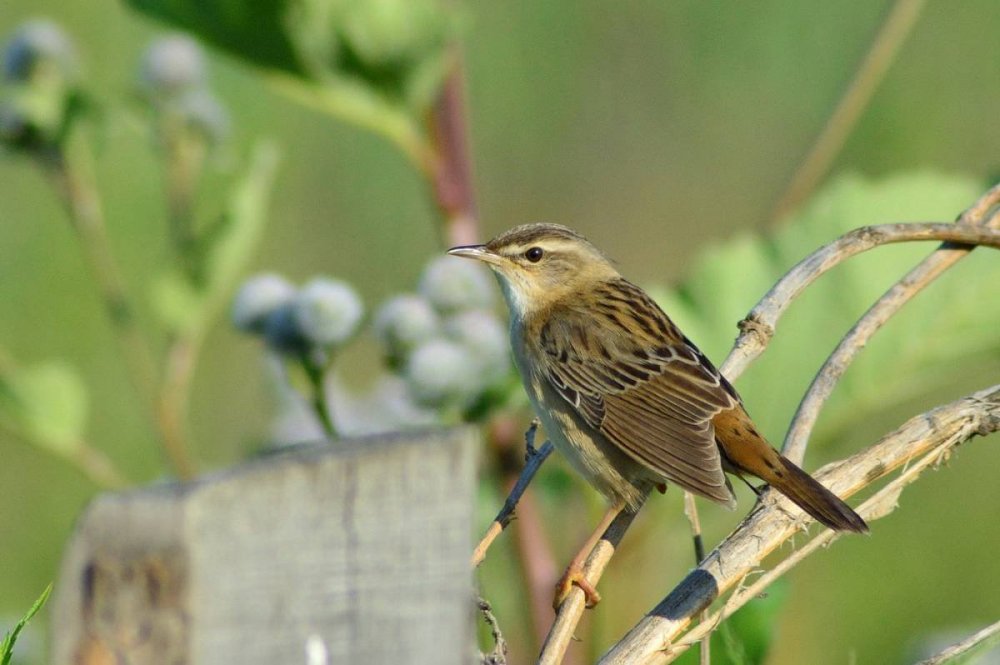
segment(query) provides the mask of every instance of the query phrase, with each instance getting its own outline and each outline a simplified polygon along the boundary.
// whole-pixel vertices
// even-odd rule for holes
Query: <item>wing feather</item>
[[[691,491],[723,503],[733,501],[725,479],[711,418],[739,403],[734,391],[705,357],[642,290],[622,279],[607,283],[593,312],[584,308],[585,299],[578,299],[563,311],[551,315],[540,331],[540,346],[546,357],[546,378],[562,398],[572,405],[583,419],[623,451],[656,474]]]

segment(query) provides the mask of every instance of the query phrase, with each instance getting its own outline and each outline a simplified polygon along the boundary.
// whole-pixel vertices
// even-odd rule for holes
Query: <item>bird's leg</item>
[[[573,559],[556,585],[553,603],[553,608],[557,611],[574,586],[579,587],[585,594],[587,607],[592,608],[598,604],[601,598],[595,587],[584,577],[583,566],[590,554],[612,522],[624,508],[624,502],[617,501],[606,512],[593,532]]]

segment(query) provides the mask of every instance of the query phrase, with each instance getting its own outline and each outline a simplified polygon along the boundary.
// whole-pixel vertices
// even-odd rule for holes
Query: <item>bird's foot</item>
[[[586,600],[586,607],[590,609],[596,606],[601,600],[601,596],[594,586],[586,579],[580,566],[570,565],[556,585],[553,603],[553,609],[558,612],[560,607],[575,585],[584,592]]]

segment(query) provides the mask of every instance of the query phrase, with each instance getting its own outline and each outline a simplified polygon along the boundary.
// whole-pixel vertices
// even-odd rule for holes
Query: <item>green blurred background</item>
[[[572,225],[617,259],[628,278],[647,286],[668,285],[691,271],[701,251],[730,237],[777,228],[769,213],[863,58],[892,3],[854,0],[834,4],[775,0],[754,3],[506,1],[460,4],[472,146],[483,232],[486,237],[519,222],[545,220]],[[872,538],[848,538],[808,560],[790,575],[768,663],[899,663],[911,661],[928,640],[967,632],[1000,616],[998,448],[995,439],[969,445],[939,473],[931,474],[904,494],[901,510],[875,525]],[[395,292],[411,289],[425,261],[440,249],[435,209],[420,177],[398,151],[379,137],[297,105],[265,85],[258,72],[225,55],[211,54],[212,85],[231,114],[232,138],[215,169],[239,170],[257,137],[275,138],[283,155],[264,242],[254,265],[301,280],[323,272],[354,282],[370,307]],[[929,189],[943,181],[955,195],[923,210],[898,195],[872,218],[844,221],[950,220],[1000,173],[1000,39],[1000,9],[994,0],[956,2],[930,1],[833,165],[831,177],[852,173],[861,184],[921,171]],[[137,478],[152,480],[162,474],[105,318],[72,232],[44,180],[28,161],[0,158],[0,341],[23,365],[58,357],[80,369],[90,393],[89,438]],[[152,269],[170,262],[159,166],[133,92],[137,59],[150,39],[169,30],[113,1],[5,0],[0,6],[0,34],[8,35],[21,20],[44,15],[62,23],[77,43],[88,88],[106,103],[97,142],[98,175],[113,244],[134,295],[149,293]],[[0,617],[22,613],[56,572],[64,541],[94,488],[79,473],[16,439],[0,437]],[[247,456],[267,434],[274,405],[258,346],[220,323],[213,330],[195,380],[192,416],[198,459],[210,469]],[[601,586],[607,602],[587,618],[592,632],[580,653],[599,653],[669,589],[692,564],[678,493],[671,492],[647,509]],[[857,448],[921,409],[995,382],[1000,372],[1000,331],[997,344],[967,376],[867,420],[854,437],[814,447],[808,468]],[[515,574],[507,541],[483,580],[520,663],[534,650],[519,595],[502,590],[501,575]],[[560,561],[577,545],[596,509],[560,488],[557,473],[541,496]],[[803,385],[762,385],[746,384],[746,399],[772,436],[779,437]],[[708,544],[723,537],[752,502],[743,494],[737,515],[704,507]],[[736,320],[762,291],[750,292],[711,342],[692,334],[720,362]],[[360,386],[377,353],[364,341],[345,358],[346,371]],[[830,346],[792,357],[806,378]],[[844,331],[849,319],[820,323]],[[208,187],[208,202],[226,194]],[[487,492],[485,515],[498,500]]]

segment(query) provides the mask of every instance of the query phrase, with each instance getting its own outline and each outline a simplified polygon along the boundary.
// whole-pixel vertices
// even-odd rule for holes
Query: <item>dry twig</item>
[[[881,296],[842,339],[815,377],[797,409],[782,446],[783,453],[797,463],[801,463],[809,437],[818,418],[820,411],[842,375],[876,332],[910,300],[918,293],[974,249],[976,245],[960,245],[946,241],[934,252],[922,261]],[[979,228],[995,231],[1000,225],[1000,213],[987,218],[987,214],[1000,200],[1000,187],[994,187],[971,208],[960,217],[955,227]]]
[[[944,665],[948,663],[956,663],[963,662],[962,658],[971,654],[976,651],[1000,644],[1000,620],[975,633],[967,638],[943,650],[930,658],[922,661],[916,665]]]
[[[490,604],[480,596],[477,600],[477,605],[479,610],[490,629],[494,644],[493,649],[487,654],[481,654],[480,661],[482,665],[506,665],[507,647],[507,643],[503,636],[497,619],[493,612]]]
[[[873,41],[869,50],[839,102],[771,213],[771,220],[780,219],[792,211],[805,200],[827,172],[846,141],[891,65],[900,47],[914,26],[925,4],[925,0],[896,0]]]
[[[929,223],[886,224],[859,228],[844,235],[813,253],[794,267],[773,287],[740,324],[741,334],[720,370],[728,379],[735,380],[769,343],[778,319],[796,297],[822,274],[851,257],[878,246],[899,242],[939,240],[947,244],[937,252],[959,251],[965,253],[977,244],[1000,249],[1000,232],[990,227],[993,222],[981,223],[1000,200],[1000,184],[988,192],[960,217],[957,224]],[[640,637],[632,636],[637,630],[648,639],[648,632],[656,633],[658,611],[669,600],[668,610],[681,618],[684,627],[695,613],[707,607],[724,587],[718,586],[717,579],[702,568],[713,564],[707,560],[679,586],[619,644],[625,654]],[[584,610],[585,599],[582,590],[573,589],[562,605],[540,656],[540,663],[558,663]],[[603,539],[590,555],[585,566],[588,581],[596,585],[632,517],[623,514],[609,528],[617,537],[613,544]],[[768,541],[756,530],[762,526],[754,520],[755,511],[725,542],[748,535],[750,543]],[[895,285],[908,294],[908,290],[919,291],[934,278],[909,282],[910,274]],[[761,555],[745,568],[755,565],[771,549],[755,551]],[[877,325],[865,335],[856,338],[865,341],[878,329]],[[864,483],[869,483],[882,476],[887,467]],[[894,311],[912,296],[906,294],[895,307]],[[790,532],[775,542],[774,547],[789,536]],[[634,662],[630,660],[610,660],[606,662]],[[618,646],[608,656],[621,652]],[[842,495],[836,486],[831,486],[834,492]],[[705,587],[692,587],[697,582]]]
[[[540,448],[536,448],[534,444],[539,423],[536,418],[525,433],[525,443],[526,447],[525,464],[516,482],[511,490],[502,507],[475,549],[472,558],[472,567],[478,567],[484,559],[487,551],[497,537],[507,526],[513,518],[518,502],[537,472],[553,450],[552,442],[546,441]]]
[[[604,665],[668,663],[694,642],[810,553],[837,538],[839,534],[826,530],[758,580],[732,596],[721,611],[677,641],[696,614],[737,583],[765,557],[805,526],[802,512],[787,499],[768,492],[760,506],[659,604],[599,661]],[[824,466],[814,476],[839,496],[849,496],[900,467],[907,469],[858,508],[865,520],[875,520],[895,510],[899,493],[928,467],[936,464],[956,446],[973,437],[1000,431],[1000,385],[996,385],[955,402],[937,408],[914,418],[867,449],[845,460]]]

